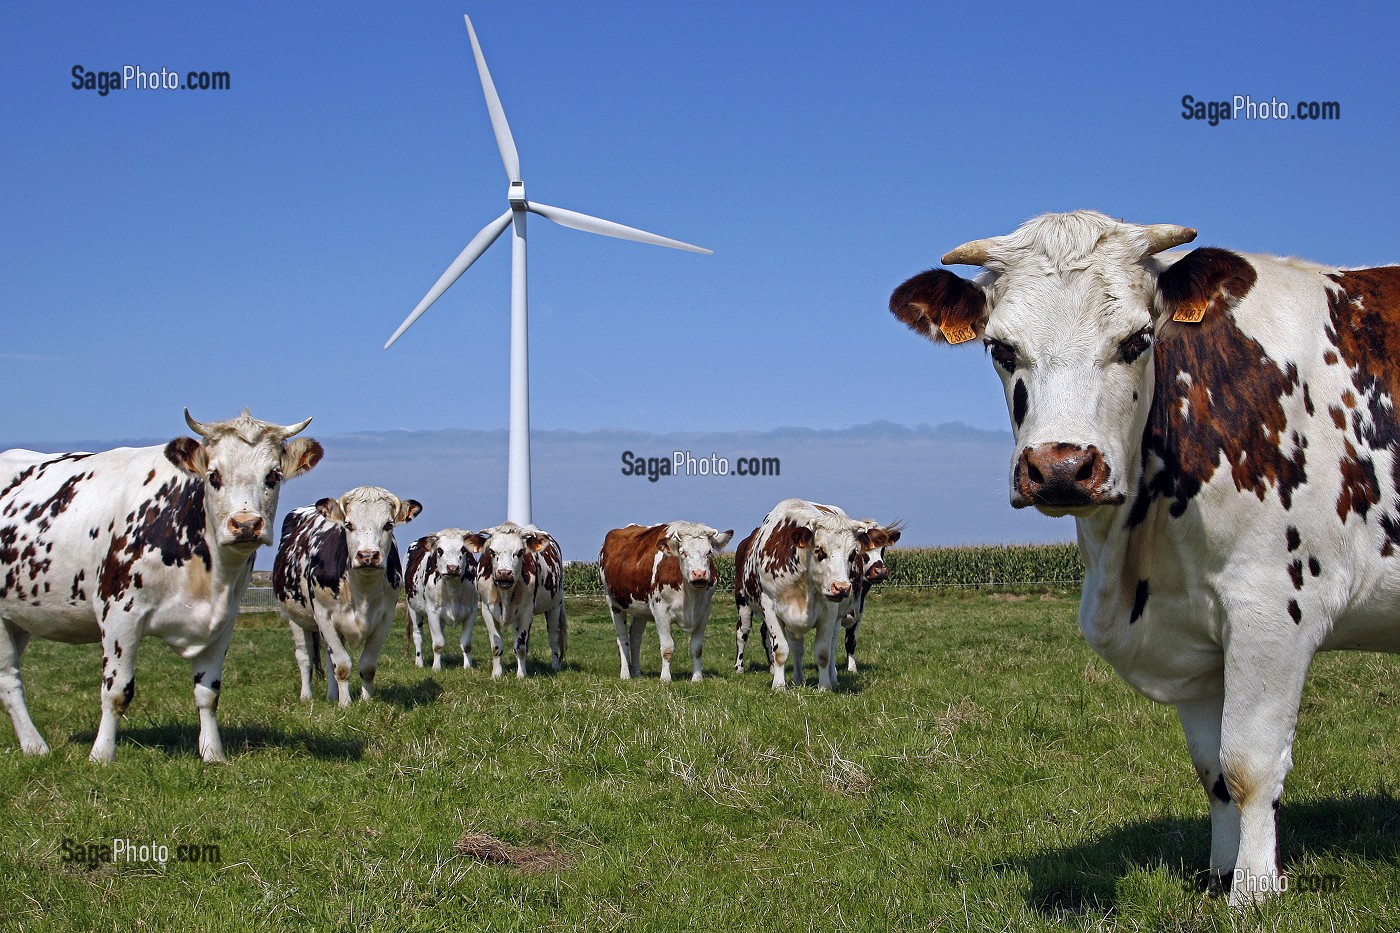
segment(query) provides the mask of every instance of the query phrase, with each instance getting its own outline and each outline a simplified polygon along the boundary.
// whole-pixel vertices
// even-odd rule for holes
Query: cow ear
[[[547,537],[541,534],[532,534],[525,535],[525,540],[528,548],[533,552],[540,552],[547,546],[548,542]]]
[[[339,500],[327,497],[317,501],[315,507],[320,514],[332,522],[339,524],[345,522],[345,513]]]
[[[883,528],[882,530],[886,536],[888,545],[892,545],[898,542],[902,534],[901,528]]]
[[[190,437],[177,437],[167,444],[164,451],[165,456],[176,468],[189,475],[202,478],[207,470],[207,453],[200,442]]]
[[[799,526],[793,530],[793,540],[796,547],[803,548],[810,548],[814,539],[814,534],[811,529],[803,526]]]
[[[282,457],[281,466],[284,479],[289,479],[307,472],[317,465],[323,457],[324,451],[321,445],[312,438],[296,438],[285,446]]]
[[[489,536],[483,533],[474,533],[466,536],[465,541],[467,548],[475,554],[480,554],[484,548]]]
[[[722,551],[730,542],[734,533],[732,529],[722,532],[716,532],[710,536],[712,547],[717,551]]]
[[[397,524],[408,523],[421,513],[422,509],[422,505],[417,500],[411,499],[401,500],[394,516],[394,522]]]
[[[1222,316],[1240,302],[1257,281],[1257,273],[1253,265],[1241,255],[1223,249],[1204,247],[1192,251],[1165,270],[1158,278],[1157,286],[1158,312],[1162,319],[1168,314],[1175,323],[1199,324],[1208,316],[1215,317]]]
[[[679,549],[676,541],[671,535],[664,535],[660,544],[660,552],[672,556],[677,555]]]
[[[906,281],[893,292],[889,305],[891,312],[911,329],[935,342],[962,343],[980,336],[986,324],[987,314],[985,294],[980,287],[945,269],[937,269],[924,272]]]

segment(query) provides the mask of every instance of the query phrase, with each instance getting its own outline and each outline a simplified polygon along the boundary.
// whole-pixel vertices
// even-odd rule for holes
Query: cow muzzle
[[[453,577],[462,575],[462,567],[458,564],[448,564],[445,568],[445,572],[447,576],[451,576]]]
[[[702,589],[709,588],[714,585],[714,579],[708,571],[695,571],[690,575],[689,582],[692,586]]]
[[[838,602],[846,598],[850,595],[852,588],[851,584],[846,582],[832,583],[825,595],[827,599],[834,602]]]
[[[375,549],[362,549],[356,551],[354,561],[356,567],[364,569],[372,569],[382,566],[383,560],[382,551]]]
[[[1097,447],[1063,443],[1049,443],[1023,449],[1016,463],[1011,504],[1017,508],[1034,507],[1053,510],[1121,504],[1125,495],[1110,488],[1110,467]]]
[[[872,583],[876,583],[883,582],[888,576],[888,569],[886,564],[882,560],[870,566],[865,573],[865,580]]]
[[[508,588],[514,585],[516,579],[514,574],[508,571],[499,571],[492,575],[495,585],[501,587]]]
[[[265,525],[263,518],[255,513],[243,512],[238,512],[229,517],[227,524],[228,531],[232,538],[234,543],[245,544],[260,542]]]

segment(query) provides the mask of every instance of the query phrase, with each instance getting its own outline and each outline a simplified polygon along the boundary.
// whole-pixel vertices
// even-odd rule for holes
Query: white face
[[[218,432],[212,441],[198,442],[190,438],[178,438],[167,445],[166,456],[178,469],[204,480],[206,527],[213,527],[216,546],[239,548],[273,544],[272,529],[282,483],[311,469],[320,459],[323,450],[316,441],[305,438],[294,439],[285,444],[265,434],[255,443],[250,443],[234,432]]]
[[[1049,514],[1065,514],[1124,501],[1136,480],[1138,449],[1150,406],[1153,375],[1153,321],[1149,310],[1150,280],[1115,268],[1091,265],[1083,269],[1047,274],[1038,268],[1026,276],[1014,267],[998,277],[989,288],[990,312],[983,337],[1003,384],[1016,441],[1012,467],[1012,504],[1018,507],[1033,505]]]
[[[434,549],[439,572],[448,576],[461,576],[465,573],[469,574],[475,563],[475,558],[468,546],[465,532],[457,531],[445,531],[437,534]]]
[[[518,528],[502,529],[498,526],[485,541],[483,559],[489,562],[493,580],[498,587],[510,588],[523,578],[526,553],[539,551],[548,545],[548,539],[541,534],[529,532]]]
[[[401,500],[386,490],[376,487],[359,487],[345,494],[338,500],[321,500],[316,507],[328,519],[343,526],[351,568],[364,571],[382,570],[386,565],[394,545],[393,530],[396,524],[406,523],[418,514],[422,507],[413,499]]]
[[[857,538],[855,531],[850,526],[835,529],[819,524],[814,528],[809,566],[811,575],[822,595],[833,601],[838,601],[849,596],[865,571],[865,548]]]
[[[722,532],[707,526],[686,522],[674,522],[669,525],[664,547],[666,551],[679,559],[681,580],[700,589],[713,586],[716,581],[710,565],[713,555],[723,550],[732,538],[733,530]]]

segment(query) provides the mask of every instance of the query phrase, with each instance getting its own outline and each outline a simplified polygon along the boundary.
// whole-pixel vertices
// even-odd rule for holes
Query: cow
[[[449,623],[463,626],[460,641],[463,669],[472,668],[471,648],[472,632],[477,613],[478,595],[475,586],[476,559],[467,543],[468,531],[458,528],[446,528],[418,539],[409,547],[405,578],[407,622],[413,642],[416,666],[424,667],[422,626],[428,625],[433,654],[432,669],[441,671],[445,624]]]
[[[1010,504],[1074,518],[1086,570],[1078,623],[1091,646],[1145,697],[1175,706],[1212,816],[1211,868],[1238,907],[1282,889],[1276,854],[1276,823],[1307,669],[1318,650],[1400,651],[1400,267],[1342,268],[1210,247],[1164,255],[1197,235],[1185,226],[1126,224],[1089,210],[1039,216],[1008,235],[966,243],[944,256],[942,262],[983,267],[971,282],[943,268],[921,273],[894,290],[889,308],[905,325],[935,342],[982,342],[1004,385],[1015,441],[1010,467]]]
[[[655,619],[662,661],[660,681],[670,682],[674,643],[672,625],[679,626],[690,638],[693,682],[702,681],[701,654],[717,573],[714,556],[730,542],[734,533],[691,522],[679,521],[650,526],[632,525],[608,531],[599,554],[599,570],[613,620],[621,660],[620,677],[626,680],[640,675],[640,645],[647,617]]]
[[[516,632],[514,643],[518,677],[526,678],[529,637],[533,616],[545,614],[551,651],[551,670],[561,669],[567,646],[567,629],[563,588],[563,561],[560,549],[553,537],[531,525],[523,527],[509,521],[467,537],[468,545],[477,557],[475,583],[483,616],[492,644],[492,677],[502,677],[503,629],[510,625]]]
[[[869,535],[869,545],[867,549],[865,570],[853,594],[850,607],[841,617],[841,628],[844,632],[844,644],[847,656],[847,672],[857,673],[856,648],[867,597],[872,585],[887,580],[888,568],[884,560],[886,548],[896,543],[902,535],[902,529],[897,524],[885,528],[870,520],[863,520]],[[841,633],[833,629],[833,644],[829,663],[836,664],[835,637]]]
[[[5,477],[0,494],[0,695],[25,754],[45,754],[50,750],[28,715],[18,663],[32,637],[102,645],[101,718],[89,757],[96,763],[110,763],[115,758],[117,721],[134,699],[137,648],[143,636],[160,637],[192,665],[194,697],[200,720],[198,751],[206,763],[226,760],[216,718],[225,657],[257,547],[269,543],[282,482],[313,469],[324,453],[320,444],[308,438],[293,438],[311,419],[287,427],[258,421],[245,409],[236,419],[199,423],[185,410],[185,420],[197,438],[181,436],[163,445],[88,453],[49,454],[15,451],[3,455]]]
[[[335,498],[322,498],[312,506],[299,508],[286,515],[273,570],[274,595],[291,631],[300,677],[300,699],[311,700],[312,664],[319,666],[323,649],[326,656],[327,699],[344,707],[351,703],[349,684],[354,652],[358,653],[362,700],[371,698],[381,650],[392,625],[402,581],[402,566],[392,529],[417,517],[423,507],[414,499],[402,499],[380,487],[360,486]]]
[[[736,550],[736,605],[738,609],[736,670],[742,670],[744,649],[755,609],[760,612],[774,690],[785,690],[785,669],[791,643],[795,682],[802,684],[802,645],[807,633],[814,633],[819,690],[832,690],[837,683],[833,655],[836,632],[844,615],[852,610],[858,582],[864,577],[876,540],[890,532],[867,520],[853,521],[841,509],[795,498],[780,502]]]

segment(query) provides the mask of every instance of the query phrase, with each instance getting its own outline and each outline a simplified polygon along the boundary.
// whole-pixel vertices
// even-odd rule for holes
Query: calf
[[[835,686],[835,667],[831,660],[835,631],[843,615],[850,611],[857,585],[867,570],[867,555],[873,540],[870,523],[852,521],[839,509],[797,499],[780,501],[756,531],[740,544],[736,569],[736,603],[739,608],[737,669],[742,669],[743,650],[755,608],[763,614],[766,645],[771,649],[770,666],[775,691],[785,689],[785,667],[789,652],[789,635],[798,639],[793,651],[796,679],[801,682],[801,644],[808,632],[814,633],[819,689],[828,690]]]
[[[472,668],[471,647],[472,631],[477,614],[478,596],[474,583],[476,560],[467,543],[469,532],[458,528],[448,528],[418,539],[409,547],[405,581],[408,626],[413,640],[416,666],[423,667],[422,632],[425,621],[429,628],[433,656],[432,669],[441,670],[445,623],[460,624],[462,628],[460,644],[463,655],[463,668]]]
[[[866,568],[853,595],[851,605],[841,618],[841,625],[844,630],[844,642],[847,655],[847,671],[853,673],[857,671],[856,653],[859,629],[862,621],[867,595],[874,584],[885,581],[889,573],[884,560],[886,548],[899,540],[903,531],[897,525],[883,528],[872,521],[866,520],[861,523],[868,526],[869,544],[866,555]],[[835,664],[836,650],[834,639],[830,663]],[[833,640],[837,633],[833,630]]]
[[[273,592],[291,628],[301,679],[301,700],[311,700],[312,660],[319,665],[322,643],[327,657],[327,698],[343,707],[350,704],[351,651],[358,652],[362,699],[369,699],[381,650],[392,623],[402,580],[401,565],[392,527],[412,520],[422,509],[415,499],[401,500],[383,488],[363,486],[348,491],[338,499],[323,498],[313,506],[296,509],[285,518],[273,572]]]
[[[689,634],[693,671],[691,681],[702,680],[701,654],[717,573],[713,555],[727,545],[734,533],[690,522],[674,522],[647,527],[633,524],[608,532],[599,555],[599,568],[614,623],[621,660],[621,678],[625,680],[640,674],[640,644],[647,616],[656,621],[662,660],[661,681],[671,681],[670,663],[674,652],[673,623]],[[632,616],[629,633],[628,615]]]
[[[518,678],[527,676],[527,656],[530,631],[534,615],[545,614],[552,656],[551,669],[559,671],[568,645],[563,588],[563,561],[559,547],[551,536],[530,525],[524,527],[508,522],[468,536],[468,546],[478,557],[475,581],[483,615],[492,643],[492,677],[502,676],[503,642],[501,632],[508,625],[517,631],[514,643]]]
[[[0,456],[0,695],[26,754],[45,754],[49,748],[28,715],[19,668],[20,657],[33,636],[71,643],[102,642],[101,719],[91,752],[93,761],[108,763],[115,757],[116,723],[134,698],[136,653],[141,637],[160,636],[191,664],[200,725],[198,748],[205,762],[225,760],[216,718],[224,660],[257,547],[269,541],[282,481],[312,469],[324,453],[316,440],[292,439],[311,419],[285,427],[258,421],[246,410],[236,419],[205,424],[185,415],[186,423],[201,440],[182,436],[160,446],[68,455],[12,451]]]

